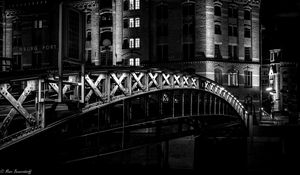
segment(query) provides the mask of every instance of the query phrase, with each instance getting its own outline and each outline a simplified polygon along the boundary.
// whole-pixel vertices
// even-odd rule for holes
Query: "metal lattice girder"
[[[139,72],[139,76],[138,74],[137,76],[138,72],[134,72],[133,71],[132,76],[135,81],[134,84],[133,84],[131,89],[134,91],[135,89],[139,87],[140,88],[144,91],[146,90],[146,85],[143,85],[143,83],[141,81],[144,76],[145,78],[145,74],[143,72]],[[146,84],[146,81],[145,82]]]
[[[85,79],[89,86],[92,88],[85,97],[85,101],[88,102],[92,94],[95,93],[96,96],[100,98],[100,100],[104,102],[104,99],[105,95],[101,93],[101,92],[98,88],[99,83],[100,85],[101,80],[105,79],[105,75],[101,74],[100,74],[95,82],[95,84],[92,80],[89,76],[90,75],[85,75]]]
[[[163,86],[167,86],[172,87],[170,81],[169,82],[170,74],[168,74],[162,73],[163,79],[162,84]]]
[[[13,118],[16,114],[18,112],[25,118],[30,125],[34,125],[35,119],[32,115],[28,113],[28,112],[22,105],[22,104],[31,92],[34,90],[35,86],[35,81],[28,81],[26,87],[18,99],[17,101],[8,91],[8,84],[1,84],[0,87],[0,93],[13,107],[9,112],[3,121],[1,127],[0,125],[0,129],[2,132],[6,132],[6,130]]]
[[[154,85],[155,85],[156,88],[159,88],[159,85],[157,81],[158,75],[158,73],[154,73],[150,72],[148,74],[150,78],[149,81],[148,85],[149,83],[148,87],[151,88],[153,84]]]
[[[111,76],[113,81],[116,84],[111,88],[113,88],[111,92],[110,91],[110,95],[113,97],[114,96],[116,91],[119,89],[121,90],[124,95],[127,95],[128,91],[124,87],[122,84],[123,81],[127,76],[128,78],[128,74],[126,73],[121,73],[121,77],[120,75],[118,79],[118,75],[117,77],[116,73],[111,73],[110,76]]]

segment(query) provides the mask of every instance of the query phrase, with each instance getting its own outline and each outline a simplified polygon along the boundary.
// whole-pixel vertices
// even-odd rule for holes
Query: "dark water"
[[[216,173],[245,174],[247,165],[247,146],[245,138],[221,138],[211,137],[189,136],[184,138],[175,139],[153,144],[150,144],[120,153],[105,156],[91,159],[79,162],[65,166],[62,170],[66,173],[75,172],[83,174],[101,174],[107,172],[114,174],[124,173],[135,174],[154,174],[158,173],[177,174],[207,174]]]

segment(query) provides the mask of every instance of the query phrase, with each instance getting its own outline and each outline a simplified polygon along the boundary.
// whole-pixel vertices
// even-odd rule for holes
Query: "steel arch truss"
[[[225,88],[206,78],[193,74],[177,73],[169,71],[156,69],[132,69],[131,68],[116,70],[95,70],[88,72],[83,75],[77,72],[65,73],[62,78],[62,88],[59,90],[59,80],[58,76],[49,73],[47,77],[34,77],[23,80],[13,80],[4,83],[0,83],[0,100],[6,105],[1,105],[9,108],[5,114],[2,110],[0,114],[5,117],[0,122],[0,129],[2,136],[1,144],[34,130],[45,127],[45,109],[47,105],[60,102],[57,97],[62,97],[62,103],[72,102],[78,104],[79,112],[88,112],[119,100],[129,98],[141,94],[167,89],[197,89],[206,91],[215,95],[223,99],[231,105],[237,112],[242,119],[247,123],[247,112],[241,103],[229,92]],[[7,136],[7,129],[16,114],[19,114],[26,119],[27,125],[25,129],[14,134]],[[11,88],[17,82],[22,85],[23,90]],[[23,107],[25,102],[32,105],[30,107]],[[29,100],[25,99],[30,96]],[[29,103],[30,99],[32,103]],[[18,100],[16,100],[18,95]]]

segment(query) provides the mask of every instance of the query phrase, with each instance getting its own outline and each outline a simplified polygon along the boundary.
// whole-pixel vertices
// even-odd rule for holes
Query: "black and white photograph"
[[[248,175],[300,174],[300,112],[298,87],[299,83],[300,42],[300,0],[113,0],[0,0],[0,175],[16,174],[23,175],[35,175],[76,174],[83,175],[98,174],[109,175],[113,174],[148,175],[162,174],[185,175],[211,175],[215,174]]]

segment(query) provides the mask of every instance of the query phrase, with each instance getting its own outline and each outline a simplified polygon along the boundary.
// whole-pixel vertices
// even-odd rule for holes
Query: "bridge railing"
[[[59,92],[63,98],[64,102],[71,102],[77,104],[78,111],[83,113],[91,111],[113,102],[139,94],[167,89],[174,89],[178,88],[185,89],[200,89],[216,95],[225,100],[232,106],[247,125],[248,113],[238,99],[234,96],[222,86],[211,80],[198,75],[159,69],[154,68],[150,69],[123,67],[117,67],[113,68],[88,70],[84,75],[74,71],[70,71],[63,74],[63,85],[61,90],[58,85],[59,79],[56,72],[43,73],[39,75],[29,76],[23,75],[27,78],[20,78],[0,81],[1,107],[7,106],[0,113],[6,113],[6,117],[0,122],[0,131],[2,138],[7,140],[7,138],[14,139],[7,135],[7,130],[13,119],[18,113],[26,120],[26,127],[19,130],[33,131],[45,127],[45,109],[47,105],[52,105],[56,103]],[[24,103],[29,100],[33,101],[32,107],[24,107]],[[19,137],[21,134],[15,134],[15,137]],[[16,83],[20,87],[16,89]]]

